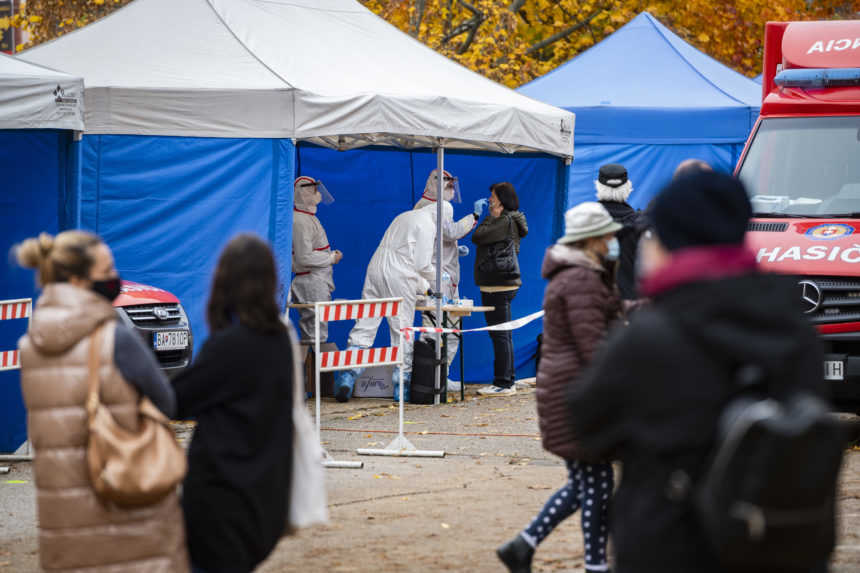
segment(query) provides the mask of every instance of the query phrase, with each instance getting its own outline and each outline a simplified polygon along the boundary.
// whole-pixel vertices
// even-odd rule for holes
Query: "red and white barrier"
[[[4,300],[0,301],[0,320],[11,320],[30,319],[32,312],[32,298],[22,299]],[[0,351],[0,371],[7,371],[20,369],[20,356],[18,350],[9,350],[7,351]],[[18,450],[18,452],[12,455],[4,455],[0,456],[0,461],[23,461],[32,460],[32,455],[30,448],[29,439]]]
[[[364,318],[382,318],[394,316],[398,314],[400,303],[402,299],[380,299],[376,301],[352,301],[329,303],[321,307],[322,316],[320,321],[327,322],[345,320],[356,320]]]
[[[6,300],[0,301],[0,320],[6,320],[29,319],[32,312],[32,299],[22,299]],[[10,350],[8,351],[0,351],[0,371],[20,369],[20,358],[17,350]]]
[[[0,371],[16,369],[20,368],[20,362],[18,350],[13,351],[4,351],[0,352]]]
[[[32,299],[18,299],[14,300],[0,301],[0,320],[5,320],[29,318],[32,310]]]
[[[322,372],[342,369],[346,367],[364,367],[390,365],[399,364],[399,347],[387,347],[385,348],[375,348],[327,352],[321,353],[321,365],[320,369]]]
[[[320,394],[320,373],[363,367],[387,365],[400,365],[402,379],[402,352],[400,347],[394,347],[339,351],[320,353],[319,323],[346,320],[356,320],[366,318],[384,318],[397,316],[402,299],[398,298],[369,300],[320,302],[315,304],[315,356],[316,360],[315,379],[315,402],[318,439],[321,439]],[[363,462],[347,462],[334,460],[323,447],[325,457],[324,465],[328,467],[363,468]]]
[[[364,455],[413,456],[422,457],[444,457],[445,451],[419,451],[405,437],[403,430],[404,397],[403,384],[404,377],[403,366],[403,345],[405,336],[401,336],[398,346],[379,348],[358,349],[320,353],[319,323],[343,320],[356,320],[370,318],[394,318],[399,321],[400,298],[353,301],[338,301],[315,303],[316,385],[315,387],[317,431],[320,438],[320,372],[343,370],[361,367],[395,365],[399,367],[399,434],[385,449],[358,449],[357,453]],[[363,462],[336,462],[326,453],[325,466],[330,467],[363,467]],[[402,323],[397,326],[400,331],[405,332]]]

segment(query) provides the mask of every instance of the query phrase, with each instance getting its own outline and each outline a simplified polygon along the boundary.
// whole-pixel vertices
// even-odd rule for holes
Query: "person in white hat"
[[[496,553],[510,571],[528,571],[537,547],[559,523],[581,508],[586,571],[607,571],[608,510],[613,488],[613,472],[610,460],[584,459],[576,437],[571,433],[566,398],[606,336],[612,322],[620,317],[622,308],[610,260],[613,255],[617,257],[618,242],[614,235],[622,228],[599,202],[585,202],[565,212],[565,235],[546,251],[541,275],[549,281],[544,297],[543,339],[537,377],[536,400],[543,448],[565,460],[569,476],[564,486],[551,496],[539,514],[513,539],[499,548]]]

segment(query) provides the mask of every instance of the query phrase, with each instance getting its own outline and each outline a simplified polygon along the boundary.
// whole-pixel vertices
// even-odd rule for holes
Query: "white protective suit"
[[[368,266],[361,299],[373,299],[397,297],[403,297],[398,314],[403,325],[412,327],[417,297],[427,291],[435,280],[434,251],[436,228],[436,205],[432,204],[423,208],[402,213],[394,219],[387,229]],[[350,333],[348,343],[352,347],[372,347],[382,318],[370,318],[357,320]],[[404,371],[411,373],[413,344],[403,344]],[[392,346],[397,346],[400,338],[397,320],[389,319]],[[452,206],[443,204],[443,216],[452,217]]]
[[[448,297],[455,300],[459,298],[460,265],[457,241],[473,230],[477,223],[477,219],[471,213],[455,222],[453,218],[453,206],[448,216],[448,211],[443,208],[442,231],[443,235],[442,262],[442,271],[448,273],[451,278],[451,285],[449,292],[443,293]],[[430,174],[426,182],[423,195],[414,208],[419,209],[429,205],[435,205],[438,188],[437,172],[435,168]],[[450,334],[447,338],[447,362],[450,367],[456,355],[459,345],[459,338]],[[445,204],[450,205],[449,201],[453,195],[453,186],[449,185],[444,191]],[[433,319],[425,314],[422,314],[422,326],[434,327]]]
[[[332,266],[335,260],[335,254],[331,249],[324,229],[316,215],[317,206],[321,198],[314,187],[301,187],[300,183],[314,180],[307,177],[299,177],[294,184],[294,197],[292,259],[292,270],[295,274],[290,289],[290,300],[294,303],[309,303],[331,301],[331,293],[334,289]],[[314,309],[299,309],[300,318],[299,323],[302,341],[314,341]],[[328,337],[328,322],[320,322],[320,342],[326,342]]]

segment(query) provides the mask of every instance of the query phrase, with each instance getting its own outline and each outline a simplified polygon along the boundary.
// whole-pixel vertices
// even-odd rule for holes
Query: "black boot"
[[[499,547],[496,552],[498,557],[508,568],[511,573],[531,573],[531,563],[535,550],[521,535],[517,535],[514,539]]]

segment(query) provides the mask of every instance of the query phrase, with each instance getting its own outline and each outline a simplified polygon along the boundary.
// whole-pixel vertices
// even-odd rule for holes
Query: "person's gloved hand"
[[[459,247],[458,245],[458,251],[459,257],[463,257],[468,256],[469,252],[470,252],[468,246],[464,245],[460,245]]]
[[[343,256],[342,252],[338,250],[336,250],[332,252],[333,265],[338,263],[342,260]]]
[[[481,198],[474,202],[474,213],[476,216],[480,216],[487,205],[489,201],[485,198]]]

